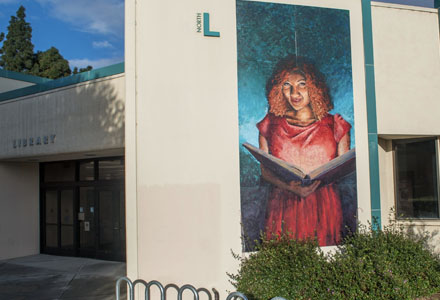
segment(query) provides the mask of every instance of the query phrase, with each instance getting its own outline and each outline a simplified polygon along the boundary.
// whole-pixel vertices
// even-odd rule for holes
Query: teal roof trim
[[[27,87],[6,92],[0,94],[0,102],[17,98],[34,94],[43,92],[54,89],[76,84],[92,80],[110,76],[122,73],[124,73],[124,62],[117,64],[73,75],[54,80],[50,80],[44,83]]]
[[[22,73],[7,70],[1,69],[0,70],[0,77],[21,81],[38,84],[43,84],[47,82],[52,81],[52,79],[30,75]]]

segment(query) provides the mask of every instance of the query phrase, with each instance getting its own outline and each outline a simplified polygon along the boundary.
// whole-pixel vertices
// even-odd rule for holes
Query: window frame
[[[436,221],[440,221],[440,172],[439,141],[439,137],[435,136],[431,136],[427,137],[425,136],[423,137],[405,138],[392,140],[392,150],[393,172],[394,195],[395,217],[398,220],[419,220]],[[398,178],[398,172],[397,157],[396,148],[398,144],[405,144],[422,142],[427,141],[431,141],[434,140],[435,150],[435,169],[436,183],[437,203],[438,217],[425,217],[405,216],[401,216],[397,214],[398,210],[399,197]]]

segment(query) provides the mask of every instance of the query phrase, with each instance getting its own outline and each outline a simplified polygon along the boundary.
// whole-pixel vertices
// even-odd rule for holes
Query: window
[[[396,206],[397,217],[410,218],[422,218],[426,219],[433,218],[439,218],[438,184],[437,157],[437,140],[433,138],[425,139],[417,139],[397,140],[393,141],[395,170]]]
[[[43,165],[44,174],[43,177],[45,182],[60,182],[75,181],[75,163],[71,161],[67,161],[64,162],[47,163]]]
[[[103,160],[99,161],[99,180],[123,180],[124,178],[124,161],[121,159],[115,159],[111,160]]]
[[[95,180],[95,162],[93,161],[81,161],[83,162],[79,162],[79,180],[82,181],[91,181]]]

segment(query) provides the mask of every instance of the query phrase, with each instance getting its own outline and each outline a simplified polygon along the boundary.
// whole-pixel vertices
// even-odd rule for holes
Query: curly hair
[[[266,96],[268,100],[270,112],[277,116],[285,116],[287,111],[291,110],[291,109],[282,92],[282,86],[290,74],[300,74],[305,77],[307,88],[312,110],[316,118],[320,120],[333,108],[333,104],[329,94],[329,90],[325,82],[324,75],[311,63],[304,58],[293,55],[290,55],[278,62],[274,69],[274,72],[267,82],[266,87]]]

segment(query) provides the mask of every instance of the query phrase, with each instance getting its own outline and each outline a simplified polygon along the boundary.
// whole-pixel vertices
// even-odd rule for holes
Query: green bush
[[[381,230],[374,230],[364,227],[360,227],[357,232],[346,238],[343,243],[334,254],[325,256],[318,246],[317,242],[312,240],[298,241],[289,239],[288,233],[270,240],[264,238],[258,246],[258,251],[251,254],[247,257],[235,256],[240,262],[240,268],[237,274],[229,274],[232,283],[237,290],[247,295],[250,300],[267,300],[277,296],[283,297],[289,300],[300,299],[412,299],[418,297],[431,295],[440,291],[440,259],[426,247],[426,239],[407,234],[403,229],[396,226],[391,226]]]
[[[263,241],[257,245],[257,252],[253,253],[247,258],[242,258],[235,256],[241,263],[241,267],[236,275],[229,275],[233,284],[237,290],[245,294],[250,300],[265,299],[270,299],[276,296],[280,296],[289,299],[306,299],[323,289],[318,283],[322,270],[327,269],[327,262],[322,252],[318,251],[319,247],[315,241],[309,241],[299,242],[289,239],[286,234],[277,239],[269,240],[263,239]]]

